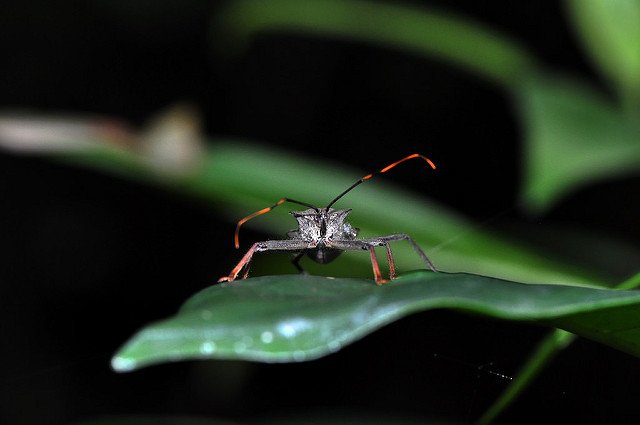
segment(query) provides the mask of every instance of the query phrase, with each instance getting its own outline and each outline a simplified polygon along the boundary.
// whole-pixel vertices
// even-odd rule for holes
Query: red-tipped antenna
[[[239,231],[241,226],[246,222],[257,216],[264,214],[270,211],[276,207],[286,202],[297,204],[311,208],[318,212],[319,208],[307,203],[295,200],[288,198],[282,198],[273,205],[269,207],[264,208],[247,216],[239,221],[238,221],[235,232],[234,236],[235,248],[238,249],[239,247]]]
[[[379,174],[385,173],[386,172],[405,161],[415,158],[420,158],[427,162],[431,167],[434,171],[436,168],[435,164],[428,158],[422,155],[415,153],[399,160],[387,166],[376,172],[368,174],[363,177],[348,188],[339,195],[328,204],[326,208],[328,209],[346,194],[357,186]]]

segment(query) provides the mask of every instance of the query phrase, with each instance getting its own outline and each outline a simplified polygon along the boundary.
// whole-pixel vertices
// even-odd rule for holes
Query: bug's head
[[[298,229],[299,235],[302,239],[315,241],[323,238],[330,239],[343,239],[346,226],[351,227],[344,221],[352,209],[344,209],[338,210],[329,208],[319,210],[310,209],[303,211],[295,211],[291,212],[298,222]]]
[[[238,221],[234,237],[235,247],[239,249],[239,229],[246,222],[257,216],[267,213],[276,207],[287,202],[309,207],[309,210],[292,212],[299,225],[299,229],[292,233],[297,233],[302,239],[309,240],[351,238],[355,238],[357,231],[344,221],[351,209],[335,210],[330,207],[353,189],[362,183],[371,179],[375,176],[386,172],[406,161],[417,157],[428,163],[431,168],[435,170],[436,166],[431,160],[424,156],[416,153],[405,157],[387,166],[376,172],[365,175],[337,196],[324,208],[319,208],[311,204],[288,198],[282,198],[273,205],[262,209]]]

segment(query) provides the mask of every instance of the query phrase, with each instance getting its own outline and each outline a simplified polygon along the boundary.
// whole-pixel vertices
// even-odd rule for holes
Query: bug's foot
[[[236,279],[232,276],[223,276],[216,281],[219,283],[226,282],[230,282],[235,280]]]
[[[390,282],[392,281],[389,279],[379,278],[381,279],[376,279],[375,283],[377,284],[375,285],[381,286]]]

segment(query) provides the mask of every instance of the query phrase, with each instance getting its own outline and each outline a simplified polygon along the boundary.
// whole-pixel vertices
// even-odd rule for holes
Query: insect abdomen
[[[312,259],[318,263],[323,264],[329,263],[339,256],[342,252],[341,250],[329,248],[317,248],[315,249],[307,250],[306,253],[308,257]]]

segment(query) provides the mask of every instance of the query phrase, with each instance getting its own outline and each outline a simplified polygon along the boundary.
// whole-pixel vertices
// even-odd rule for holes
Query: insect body
[[[255,252],[272,251],[288,251],[294,253],[293,264],[299,271],[304,272],[298,261],[305,255],[321,264],[329,263],[346,250],[368,250],[370,255],[376,284],[380,285],[388,282],[396,277],[396,271],[392,253],[389,243],[393,241],[407,240],[430,270],[436,271],[434,265],[413,239],[405,234],[395,234],[365,239],[356,239],[358,231],[345,220],[352,209],[335,209],[331,208],[336,202],[355,187],[377,175],[386,172],[400,163],[413,158],[422,158],[434,169],[436,168],[432,161],[419,154],[412,154],[376,172],[363,177],[344,191],[323,208],[319,208],[310,204],[284,197],[271,206],[258,211],[244,218],[237,223],[235,234],[235,246],[239,249],[239,228],[248,220],[265,213],[286,202],[292,203],[308,207],[307,210],[290,212],[298,222],[298,228],[287,233],[288,240],[271,240],[254,243],[228,276],[221,277],[217,282],[234,281],[244,269],[243,278],[248,277],[250,262]],[[385,246],[389,268],[389,279],[383,279],[375,251],[376,246]]]

